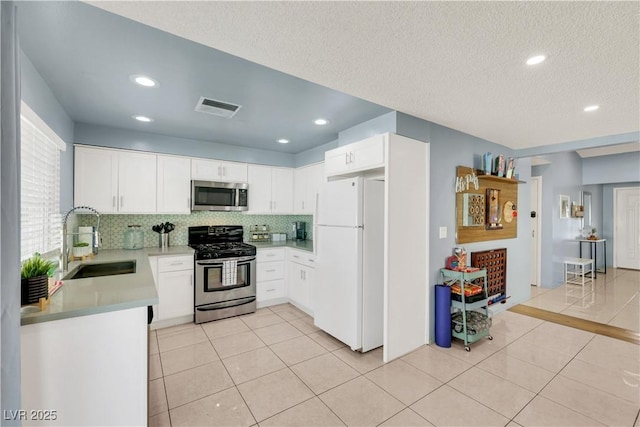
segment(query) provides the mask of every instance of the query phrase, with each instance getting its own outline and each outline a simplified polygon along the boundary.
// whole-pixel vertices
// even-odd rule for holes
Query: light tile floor
[[[531,298],[524,305],[564,314],[572,317],[584,319],[619,327],[640,333],[640,271],[608,268],[606,274],[598,273],[594,281],[585,285],[563,284],[553,289],[531,286]]]
[[[451,348],[425,346],[397,360],[383,365],[381,348],[361,355],[353,352],[338,341],[314,327],[311,318],[291,305],[286,304],[258,310],[254,314],[198,325],[190,324],[154,331],[150,333],[150,426],[369,426],[508,426],[576,426],[581,425],[640,426],[640,353],[637,345],[506,311],[495,315],[491,332],[494,338],[473,343],[471,352],[465,352],[462,344],[455,339]]]

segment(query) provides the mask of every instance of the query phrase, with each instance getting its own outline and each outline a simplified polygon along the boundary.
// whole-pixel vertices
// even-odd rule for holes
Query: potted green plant
[[[586,238],[589,240],[598,240],[597,236],[596,235],[597,229],[594,227],[592,227],[590,231],[590,235]]]
[[[91,249],[88,242],[78,242],[73,245],[73,256],[78,258],[86,256],[90,254],[91,250]]]
[[[53,262],[43,259],[39,253],[35,253],[34,256],[23,262],[21,269],[21,305],[33,304],[38,302],[40,298],[44,298],[48,297],[48,280],[55,270],[55,265]]]

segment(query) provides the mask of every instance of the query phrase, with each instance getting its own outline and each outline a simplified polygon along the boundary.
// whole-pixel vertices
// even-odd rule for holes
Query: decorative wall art
[[[491,175],[485,175],[485,171],[458,165],[456,172],[455,190],[456,194],[456,243],[468,243],[513,238],[517,238],[517,217],[518,185],[522,181]]]
[[[559,205],[560,213],[560,218],[564,219],[570,217],[570,201],[569,196],[565,195],[560,195],[559,198],[560,207]]]

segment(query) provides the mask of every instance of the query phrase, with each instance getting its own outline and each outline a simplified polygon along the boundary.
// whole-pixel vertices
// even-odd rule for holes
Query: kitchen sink
[[[136,260],[131,260],[129,261],[124,261],[100,263],[85,264],[81,264],[69,272],[63,279],[64,280],[107,276],[136,273]]]

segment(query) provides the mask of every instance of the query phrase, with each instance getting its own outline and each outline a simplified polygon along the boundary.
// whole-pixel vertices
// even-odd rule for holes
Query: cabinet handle
[[[349,154],[345,152],[345,164],[346,166],[349,162]]]
[[[226,177],[226,168],[224,165],[222,168],[222,176]]]
[[[121,209],[124,205],[123,200],[123,196],[120,196],[120,207]]]
[[[267,289],[266,292],[273,292],[277,289]]]
[[[272,257],[276,255],[274,253],[270,253],[265,256],[270,257]]]
[[[175,261],[177,262],[172,262],[168,265],[176,266],[174,265],[180,265],[184,264],[180,261]]]
[[[116,206],[116,198],[115,194],[112,198],[112,207],[115,208]]]
[[[218,176],[222,176],[221,167],[222,166],[218,166]]]
[[[315,260],[313,259],[308,259],[308,262],[315,262]]]
[[[291,255],[295,258],[299,258],[299,255]]]
[[[352,152],[350,152],[349,156],[350,160],[349,163],[353,163],[354,159],[354,153]]]
[[[270,270],[266,270],[266,272],[274,272],[277,270],[273,269],[268,269]]]
[[[302,210],[306,209],[305,208],[304,205],[304,201],[302,201]]]

